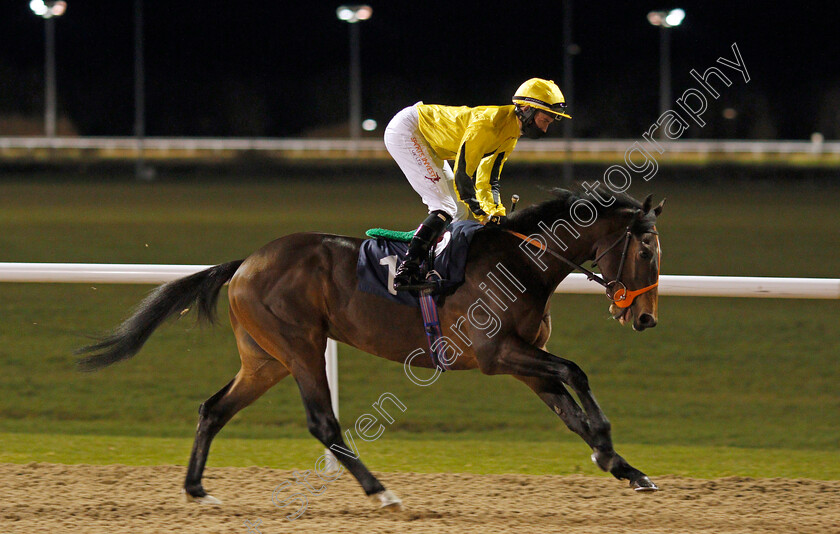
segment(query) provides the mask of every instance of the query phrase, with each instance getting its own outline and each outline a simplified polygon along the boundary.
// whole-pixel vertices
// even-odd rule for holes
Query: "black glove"
[[[506,216],[502,215],[494,215],[489,218],[485,224],[485,226],[498,225],[499,225],[503,224],[506,219]]]

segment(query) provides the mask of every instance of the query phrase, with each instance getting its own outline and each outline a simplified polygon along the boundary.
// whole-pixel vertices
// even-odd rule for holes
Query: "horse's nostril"
[[[656,320],[651,314],[645,313],[639,316],[639,323],[641,327],[647,328],[651,328],[656,326]]]

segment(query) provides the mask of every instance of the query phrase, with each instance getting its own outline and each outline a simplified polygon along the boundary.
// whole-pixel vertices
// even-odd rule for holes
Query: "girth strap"
[[[429,352],[433,365],[440,368],[441,372],[450,369],[433,348],[438,339],[442,338],[442,332],[436,305],[432,296],[432,290],[425,289],[420,293],[419,300],[424,326],[424,330],[427,336],[429,347]]]

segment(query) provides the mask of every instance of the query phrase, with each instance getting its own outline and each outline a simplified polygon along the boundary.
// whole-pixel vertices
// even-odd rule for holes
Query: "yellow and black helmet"
[[[523,83],[517,90],[514,95],[512,101],[519,106],[529,106],[546,112],[550,114],[554,115],[555,119],[564,118],[571,118],[565,111],[566,106],[565,99],[560,89],[553,81],[537,78],[532,78]]]

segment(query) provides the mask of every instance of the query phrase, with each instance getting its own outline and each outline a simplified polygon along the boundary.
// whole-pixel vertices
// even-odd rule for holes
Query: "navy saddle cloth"
[[[382,238],[364,240],[361,246],[357,264],[358,290],[410,306],[419,307],[418,298],[407,291],[396,292],[393,288],[393,279],[397,267],[405,258],[408,248],[408,243],[387,240]],[[435,247],[435,256],[434,268],[444,281],[441,293],[446,294],[452,291],[464,281],[465,266],[470,243],[475,232],[484,226],[474,221],[458,221],[450,225]]]

